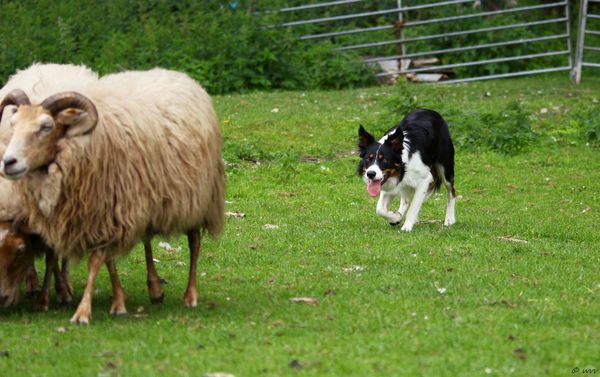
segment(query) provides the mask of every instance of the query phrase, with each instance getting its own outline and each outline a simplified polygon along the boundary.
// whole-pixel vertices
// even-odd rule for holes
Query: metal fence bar
[[[587,14],[587,18],[594,19],[600,19],[600,15],[591,14]]]
[[[399,74],[400,73],[414,73],[448,69],[466,67],[480,65],[513,61],[520,60],[526,60],[551,56],[568,55],[571,51],[566,50],[562,51],[556,51],[533,54],[515,56],[491,59],[459,63],[443,65],[425,67],[412,69],[408,69],[403,71],[393,71],[380,73],[375,76],[381,77]]]
[[[578,23],[578,36],[576,48],[576,54],[574,66],[571,71],[571,79],[575,84],[579,84],[581,80],[583,58],[583,54],[585,41],[586,19],[586,15],[588,7],[588,0],[581,0],[580,11]]]
[[[439,34],[417,37],[392,40],[354,45],[335,48],[334,51],[341,51],[364,48],[377,47],[393,44],[404,43],[408,43],[418,41],[428,40],[467,35],[488,32],[505,30],[535,26],[568,21],[568,18],[564,17],[562,18],[557,18],[549,20],[537,21],[532,22],[500,26],[477,29]]]
[[[355,29],[348,30],[335,32],[329,32],[325,33],[308,35],[300,36],[299,40],[305,40],[323,38],[333,37],[338,36],[368,32],[385,30],[394,29],[395,26],[390,24],[391,25],[384,25],[372,27]]]
[[[396,37],[400,39],[400,40],[404,40],[405,39],[404,28],[399,28],[395,30],[396,34]],[[397,25],[401,25],[404,24],[404,13],[402,12],[398,12],[398,18]],[[403,42],[398,45],[399,47],[399,53],[402,55],[406,54],[406,46]],[[397,5],[400,10],[403,7],[402,0],[397,0]],[[404,62],[400,60],[400,70],[402,71],[404,68]]]
[[[600,64],[596,63],[583,63],[583,66],[589,67],[593,67],[600,68]]]
[[[464,15],[440,18],[436,19],[427,20],[411,22],[406,23],[404,27],[418,26],[442,22],[457,21],[472,18],[490,16],[501,14],[523,12],[527,11],[544,9],[549,8],[567,5],[569,3],[566,1],[552,3],[540,5],[524,7],[508,9],[496,11],[482,12]]]
[[[327,22],[366,17],[389,14],[394,14],[399,12],[422,9],[439,7],[441,6],[473,2],[476,0],[451,0],[437,3],[427,4],[415,6],[411,6],[402,8],[397,8],[375,11],[328,17],[296,21],[284,23],[280,26],[286,27],[310,24]]]
[[[403,27],[419,26],[431,23],[454,21],[471,18],[493,16],[506,13],[522,12],[527,11],[550,8],[569,4],[567,1],[562,1],[548,4],[502,10],[497,11],[481,12],[466,15],[441,18],[433,20],[409,22],[404,24]],[[305,35],[300,37],[301,40],[324,38],[361,33],[393,29],[395,25],[382,25],[382,26],[354,29],[336,32],[330,32],[326,33]]]
[[[584,50],[586,50],[598,52],[600,51],[600,47],[596,47],[586,46],[585,45]]]
[[[314,29],[319,31],[299,36],[300,40],[310,40],[395,30],[395,38],[369,40],[349,45],[339,45],[333,50],[340,51],[366,49],[395,45],[397,55],[370,58],[364,60],[367,64],[388,61],[398,61],[399,66],[394,66],[394,71],[377,74],[379,77],[399,74],[442,71],[486,65],[546,58],[554,58],[543,62],[551,67],[515,72],[450,80],[445,82],[462,82],[507,77],[512,77],[549,72],[574,70],[576,63],[572,56],[574,49],[571,41],[572,33],[569,0],[553,0],[540,4],[486,11],[482,9],[472,10],[467,6],[457,5],[473,3],[478,0],[439,0],[425,4],[409,6],[403,0],[396,0],[394,9],[382,5],[368,9],[353,7],[345,13],[337,12],[330,16],[326,15],[303,19],[297,18],[281,24],[282,27],[294,27],[304,25],[323,24],[354,19],[385,16],[389,23],[385,25],[377,25],[370,20],[362,21],[371,26],[329,32],[324,25]],[[481,35],[515,29],[529,28],[542,25],[551,25],[553,35],[540,35],[544,29],[537,29],[539,33],[530,38],[524,38],[499,41],[468,45],[454,44],[455,48],[443,44],[442,38],[455,38],[468,35]],[[519,21],[511,22],[512,17],[503,17],[498,20],[508,21],[466,30],[458,30],[439,34],[421,35],[421,26],[454,22],[472,19],[481,20],[485,18],[508,15],[515,14]],[[450,58],[444,64],[414,68],[408,68],[404,63],[413,58],[454,54],[470,51],[499,48],[503,49],[492,53],[482,60],[455,61],[460,57]],[[304,4],[282,8],[278,12],[289,12],[338,6],[363,2],[363,0],[320,0],[321,2],[306,0]],[[445,6],[451,8],[449,13],[421,13],[422,18],[407,22],[406,12],[416,11],[422,9],[437,9]],[[435,49],[430,51],[405,51],[411,42],[438,40]],[[505,56],[511,52],[511,46],[529,44],[536,43],[540,48],[535,48],[534,52],[513,56]],[[564,16],[553,17],[545,13],[532,13],[536,11],[560,7],[564,9]],[[559,47],[555,44],[540,44],[555,40],[564,40],[566,46]],[[406,37],[403,33],[406,28],[417,28],[412,37]],[[567,56],[569,66],[560,66],[558,56]],[[600,35],[600,31],[589,30],[588,35]],[[591,47],[586,50],[600,51],[600,47]],[[600,3],[600,0],[580,0],[586,2]],[[600,14],[588,17],[600,19]]]
[[[500,42],[477,45],[455,48],[428,51],[401,55],[397,55],[382,57],[367,59],[363,61],[370,63],[382,61],[395,60],[425,56],[432,55],[437,55],[445,53],[453,53],[487,48],[521,44],[565,38],[567,34],[559,34],[561,35],[556,35],[541,37]]]
[[[564,71],[568,71],[572,68],[568,66],[563,67],[549,68],[516,72],[511,73],[497,74],[485,76],[473,77],[461,79],[456,79],[437,82],[443,84],[462,83],[466,82],[487,80],[500,78],[504,78],[524,76],[538,74],[556,72]]]
[[[310,4],[299,6],[283,8],[278,10],[278,12],[291,12],[301,10],[312,9],[332,6],[348,4],[362,2],[365,0],[337,0],[339,1],[334,1],[323,3]]]
[[[572,19],[571,18],[570,10],[568,2],[565,6],[565,13],[567,20],[566,24],[567,42],[567,46],[569,54],[569,62],[571,69],[574,67],[574,59],[572,53],[573,49],[572,44],[572,39],[571,24],[568,20]]]
[[[600,31],[586,30],[585,33],[591,35],[600,36]]]

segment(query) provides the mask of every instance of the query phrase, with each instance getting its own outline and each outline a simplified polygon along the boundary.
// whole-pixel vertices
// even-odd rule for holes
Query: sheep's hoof
[[[191,289],[189,287],[185,294],[184,299],[184,305],[189,308],[193,308],[197,306],[198,299],[197,297],[197,293],[196,289]]]
[[[113,302],[110,309],[110,314],[115,316],[119,316],[126,315],[127,313],[127,308],[126,310],[124,299],[122,300],[113,301]]]
[[[159,305],[163,303],[164,297],[164,292],[159,295],[161,296],[155,297],[150,297],[151,304]]]
[[[85,325],[89,325],[89,324],[91,320],[91,313],[87,312],[86,314],[85,311],[81,310],[81,314],[79,308],[70,320],[70,323],[73,324]]]
[[[128,314],[126,308],[111,308],[110,313],[111,315],[116,316],[123,316]]]

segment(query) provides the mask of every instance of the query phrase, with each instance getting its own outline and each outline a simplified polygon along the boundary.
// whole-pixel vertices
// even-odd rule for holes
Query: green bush
[[[515,154],[527,150],[531,144],[538,140],[538,136],[532,128],[532,123],[529,116],[518,102],[514,101],[495,112],[474,110],[470,111],[456,111],[445,115],[449,124],[455,147],[464,150],[490,150],[510,154]]]
[[[597,105],[589,107],[583,107],[576,110],[573,114],[570,124],[578,131],[580,138],[594,146],[600,146],[600,107]]]
[[[26,67],[36,61],[46,62],[83,63],[103,74],[126,69],[143,69],[160,66],[186,72],[203,84],[213,94],[248,90],[336,88],[362,86],[370,83],[373,79],[368,68],[356,59],[356,55],[333,53],[331,44],[327,42],[307,45],[298,40],[289,29],[266,27],[280,23],[278,17],[272,14],[257,15],[249,11],[251,1],[241,2],[233,10],[229,1],[157,0],[109,0],[100,2],[73,0],[54,1],[48,0],[12,0],[0,2],[0,47],[0,83],[17,69]]]
[[[409,112],[418,108],[432,108],[439,112],[448,123],[455,148],[468,151],[489,150],[510,154],[515,154],[526,150],[533,143],[538,140],[538,135],[532,130],[532,123],[528,114],[518,102],[514,101],[496,111],[487,111],[479,109],[464,109],[448,108],[444,103],[443,98],[439,98],[435,93],[431,93],[431,98],[426,99],[427,104],[421,103],[418,99],[409,89],[408,84],[400,82],[397,86],[393,95],[385,102],[380,123],[382,129],[377,131],[383,132],[393,125],[397,123]]]

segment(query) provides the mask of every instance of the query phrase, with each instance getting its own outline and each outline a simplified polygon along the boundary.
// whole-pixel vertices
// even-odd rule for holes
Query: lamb
[[[19,106],[11,120],[14,130],[0,167],[6,177],[16,181],[22,204],[26,207],[32,224],[49,244],[63,257],[80,259],[88,255],[88,278],[81,302],[71,319],[71,323],[88,324],[91,319],[91,307],[94,281],[102,263],[107,264],[113,288],[113,300],[110,311],[114,314],[126,313],[125,294],[118,278],[115,258],[128,252],[140,240],[146,245],[154,234],[187,233],[190,251],[190,270],[183,303],[189,307],[197,307],[196,268],[202,234],[206,231],[215,238],[223,229],[225,174],[221,151],[222,137],[210,98],[203,88],[185,74],[157,68],[149,71],[132,71],[107,76],[77,92],[65,92],[51,96],[33,106],[23,91],[12,91],[0,105],[0,113],[10,104]]]
[[[68,261],[63,258],[62,271],[57,265],[55,253],[46,246],[34,232],[17,229],[12,222],[26,215],[21,210],[17,195],[14,191],[14,184],[10,181],[0,178],[0,306],[8,306],[18,303],[19,286],[22,280],[26,278],[28,294],[34,294],[40,289],[34,264],[34,256],[46,253],[46,271],[42,288],[38,297],[38,307],[43,310],[47,310],[49,303],[49,291],[51,274],[54,272],[58,303],[69,303],[72,299],[72,289],[69,281],[68,266]],[[4,87],[0,89],[0,99],[16,88],[22,88],[32,100],[40,101],[49,95],[58,92],[81,87],[98,80],[98,75],[88,68],[82,65],[58,64],[42,64],[36,63],[26,69],[18,71],[12,75]],[[3,154],[6,144],[10,138],[11,130],[7,117],[0,117],[0,154]]]

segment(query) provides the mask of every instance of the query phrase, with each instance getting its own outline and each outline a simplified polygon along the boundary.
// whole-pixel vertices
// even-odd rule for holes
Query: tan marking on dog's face
[[[26,276],[29,268],[33,262],[33,254],[28,252],[26,246],[26,235],[12,231],[10,222],[0,223],[0,307],[6,307],[16,304],[18,300],[19,288],[20,284]]]
[[[383,172],[385,176],[392,177],[398,177],[400,176],[400,172],[398,170],[394,169],[385,169]]]

